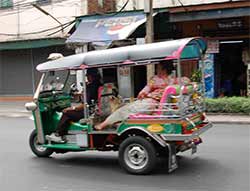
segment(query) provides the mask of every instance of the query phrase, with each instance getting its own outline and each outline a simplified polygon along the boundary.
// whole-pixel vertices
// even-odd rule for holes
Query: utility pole
[[[20,6],[19,8],[20,4],[19,6],[19,1],[17,1],[17,7],[18,11],[17,16],[17,25],[18,29],[17,34],[17,38],[21,37],[20,36]]]
[[[84,84],[85,82],[85,74],[83,70],[77,70],[76,73],[76,81],[77,89],[81,92],[82,92],[84,88],[81,84]],[[85,44],[77,45],[75,47],[75,54],[78,54],[88,52],[88,43],[83,43]],[[88,0],[83,0],[79,1],[81,2],[81,16],[86,14],[87,16],[89,11],[88,8],[88,3],[90,3],[90,1]]]
[[[153,0],[144,0],[144,11],[146,14],[146,43],[152,43],[154,40],[154,31],[153,14]],[[155,72],[154,69],[154,65],[147,65],[147,79],[148,83],[150,79],[154,74]]]

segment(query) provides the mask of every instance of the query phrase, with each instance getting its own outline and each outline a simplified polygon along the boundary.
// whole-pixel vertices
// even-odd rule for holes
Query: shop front
[[[179,38],[193,36],[202,36],[207,39],[208,45],[207,55],[205,56],[206,68],[206,76],[205,81],[207,89],[206,97],[238,96],[247,96],[247,90],[249,85],[247,83],[247,67],[248,63],[244,55],[248,55],[250,50],[249,46],[250,40],[250,2],[244,1],[242,2],[232,3],[214,4],[213,5],[188,7],[184,10],[188,12],[184,12],[180,9],[176,9],[170,10],[170,22],[174,24],[176,32],[174,34],[174,38]]]
[[[65,39],[57,38],[49,38],[47,39],[21,40],[17,41],[12,41],[4,42],[0,43],[0,100],[3,99],[3,100],[11,98],[20,97],[30,97],[34,92],[39,80],[40,74],[36,71],[36,67],[38,64],[47,60],[49,54],[55,52],[61,52],[65,55],[73,54],[71,53],[73,52],[65,48]]]

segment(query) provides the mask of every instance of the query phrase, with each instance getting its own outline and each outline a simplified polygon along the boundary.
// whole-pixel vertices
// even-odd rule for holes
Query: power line
[[[2,11],[7,12],[9,12],[5,14],[1,14],[1,16],[6,16],[11,15],[18,14],[18,10],[19,8],[19,13],[29,9],[32,9],[33,8],[32,3],[37,3],[37,1],[35,1],[25,2],[28,0],[22,0],[24,1],[15,2],[12,7],[6,7],[6,9],[1,9],[0,12]],[[73,4],[74,4],[72,1],[68,2],[64,2],[64,0],[53,0],[53,2],[45,4],[41,4],[41,6],[48,6],[53,4],[62,3],[62,1],[65,7],[72,5]],[[8,0],[4,0],[6,1]]]
[[[39,4],[41,6],[46,6],[54,4],[61,3],[63,2],[63,4],[71,4],[75,1],[69,1],[71,2],[67,1],[65,3],[65,0],[54,0],[50,2],[46,3],[39,3],[37,0],[25,2],[26,1],[28,0],[24,0],[20,3],[21,2],[17,3],[19,2],[15,2],[13,5],[13,7],[21,6],[19,7],[32,7],[32,4]],[[23,2],[25,3],[22,3]]]
[[[177,0],[184,9],[187,13],[188,11],[188,10],[184,5],[181,0]]]
[[[61,31],[61,29],[60,29],[56,31],[46,35],[46,36],[50,36],[55,34]],[[70,26],[72,25],[70,24],[74,24],[72,23],[74,22],[70,23],[67,25],[61,28],[63,29],[68,28]]]
[[[19,35],[25,36],[26,35],[38,34],[47,32],[53,30],[57,30],[55,29],[61,28],[61,26],[57,26],[55,27],[54,27],[46,29],[39,31],[32,32],[26,33],[20,33]],[[0,33],[0,35],[11,36],[17,36],[17,34],[15,33]],[[75,20],[62,24],[63,27],[67,26],[67,27],[75,22]]]
[[[129,0],[126,1],[126,2],[116,14],[117,14],[123,11],[126,7],[129,2]]]
[[[58,29],[58,28],[62,26],[57,26],[55,27],[49,28],[44,30],[38,31],[27,33],[21,33],[18,35],[23,35],[23,36],[25,35],[38,34]],[[127,0],[124,4],[120,9],[119,11],[109,16],[114,16],[118,14],[124,10],[129,2],[129,0]],[[72,21],[71,21],[67,23],[62,24],[63,28],[67,28],[69,26],[76,21],[74,20]],[[0,33],[0,35],[13,36],[17,36],[17,34],[11,33]],[[32,2],[28,2],[30,3],[24,3],[20,5],[19,3],[19,6],[25,5],[26,6],[30,6],[28,7],[32,8]],[[48,34],[48,36],[51,35],[55,34],[57,32],[51,32],[53,33]],[[62,0],[56,0],[55,2],[62,2]],[[20,10],[19,9],[19,13],[22,12],[25,10]],[[17,10],[15,13],[16,14],[18,13],[18,12]],[[108,15],[106,14],[100,14],[103,15]],[[21,1],[24,2],[25,2],[25,0]],[[14,13],[10,13],[10,14],[14,14]],[[35,2],[37,1],[32,1]],[[54,3],[54,1],[52,2]],[[60,31],[56,31],[58,32]]]

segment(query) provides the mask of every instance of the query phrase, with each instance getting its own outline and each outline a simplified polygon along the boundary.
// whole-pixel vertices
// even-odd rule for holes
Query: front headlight
[[[37,106],[37,104],[33,102],[28,102],[30,103],[26,103],[25,106],[28,111],[32,111],[36,110]]]

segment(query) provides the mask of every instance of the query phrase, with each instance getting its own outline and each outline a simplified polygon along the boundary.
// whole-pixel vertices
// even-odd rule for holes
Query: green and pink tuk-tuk
[[[120,165],[128,172],[134,174],[146,174],[151,172],[156,166],[158,157],[164,157],[168,165],[168,171],[170,172],[177,168],[177,164],[176,153],[190,150],[196,152],[197,145],[201,143],[200,135],[213,126],[207,119],[205,114],[204,95],[204,67],[203,56],[206,50],[206,44],[204,40],[198,37],[140,45],[136,45],[104,50],[95,51],[64,57],[57,60],[49,61],[41,64],[37,66],[37,70],[42,73],[41,79],[39,83],[32,102],[26,104],[26,108],[33,113],[35,128],[31,133],[29,141],[31,149],[36,156],[41,157],[48,157],[53,153],[64,153],[72,151],[118,151]],[[165,60],[172,60],[176,66],[175,74],[177,79],[181,79],[183,73],[182,68],[186,61],[192,60],[197,63],[202,72],[202,77],[200,81],[183,84],[182,80],[179,80],[179,84],[166,87],[162,97],[155,110],[148,115],[139,113],[131,115],[126,119],[107,128],[98,132],[94,127],[98,121],[102,121],[107,116],[102,116],[101,101],[110,99],[98,99],[98,101],[87,105],[86,94],[86,74],[88,69],[95,68],[101,71],[105,69],[111,69],[134,68],[151,64],[156,64]],[[72,89],[75,89],[75,84],[76,76],[80,74],[82,78],[81,85],[82,102],[84,103],[84,117],[78,122],[72,122],[69,127],[65,143],[56,143],[46,139],[46,135],[49,135],[54,132],[62,115],[62,110],[72,105]],[[119,92],[114,92],[111,85],[104,83],[102,88],[107,90],[106,95],[99,95],[99,97],[112,96],[118,96]],[[119,99],[125,104],[129,99],[119,96]],[[126,84],[125,91],[130,91],[131,87]],[[118,90],[122,88],[123,82],[118,85]]]

